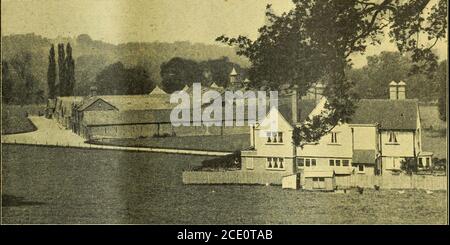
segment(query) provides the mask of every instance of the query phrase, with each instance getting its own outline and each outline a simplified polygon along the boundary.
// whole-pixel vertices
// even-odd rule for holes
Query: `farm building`
[[[257,175],[269,173],[280,178],[293,175],[300,172],[308,176],[308,172],[326,171],[332,172],[335,178],[343,177],[351,175],[387,175],[396,174],[402,171],[402,166],[407,160],[412,159],[416,160],[422,168],[431,167],[431,158],[434,153],[422,151],[421,124],[418,102],[417,100],[406,99],[406,91],[404,82],[397,83],[393,82],[390,86],[390,99],[361,99],[356,106],[356,110],[349,123],[336,125],[329,133],[316,142],[312,142],[300,147],[295,147],[291,141],[294,127],[302,124],[305,119],[317,115],[325,110],[326,98],[319,94],[310,98],[320,99],[319,103],[313,103],[313,107],[306,106],[305,99],[298,101],[296,93],[292,93],[292,103],[289,112],[282,111],[283,107],[272,108],[262,123],[250,130],[252,149],[242,151],[241,157],[242,167],[241,171]],[[267,127],[265,121],[278,121],[277,129]]]
[[[303,179],[302,183],[301,181],[302,189],[307,190],[313,190],[318,191],[316,190],[325,191],[331,191],[335,190],[336,186],[335,174],[334,171],[306,171],[301,178]]]

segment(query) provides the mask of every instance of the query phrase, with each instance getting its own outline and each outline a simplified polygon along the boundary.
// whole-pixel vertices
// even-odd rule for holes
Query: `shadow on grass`
[[[26,201],[24,197],[19,197],[11,195],[2,194],[2,207],[11,207],[28,206],[45,205],[45,203],[43,202]]]

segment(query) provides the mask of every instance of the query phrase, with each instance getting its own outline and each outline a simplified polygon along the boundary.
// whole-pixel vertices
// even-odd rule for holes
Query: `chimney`
[[[90,89],[90,97],[98,96],[97,95],[97,87],[93,86],[91,86]]]
[[[389,84],[389,92],[390,100],[397,100],[398,98],[398,85],[395,81],[391,81]]]
[[[291,101],[292,119],[292,123],[295,124],[298,122],[298,99],[297,90],[294,88],[291,95]]]
[[[406,83],[404,81],[400,81],[398,84],[397,89],[397,99],[400,100],[405,100],[406,98]]]
[[[318,82],[315,87],[314,95],[315,103],[317,104],[323,96],[325,86],[322,82]]]

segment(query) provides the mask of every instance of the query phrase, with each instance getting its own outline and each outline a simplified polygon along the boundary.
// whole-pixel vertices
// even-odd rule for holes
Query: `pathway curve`
[[[85,148],[113,150],[136,151],[148,152],[169,153],[180,154],[199,155],[222,156],[230,154],[232,152],[223,152],[200,150],[188,150],[164,148],[138,147],[115,146],[107,145],[102,145],[85,143],[85,139],[68,129],[63,128],[54,120],[36,116],[30,116],[29,118],[38,129],[35,131],[26,133],[2,135],[1,143],[18,144],[47,145],[64,147]]]

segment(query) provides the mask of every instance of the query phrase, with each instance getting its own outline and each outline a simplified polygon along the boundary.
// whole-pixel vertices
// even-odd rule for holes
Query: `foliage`
[[[12,100],[13,84],[13,83],[10,72],[8,62],[3,60],[1,65],[2,67],[2,102],[7,103],[8,103]]]
[[[355,82],[355,90],[361,98],[375,99],[382,98],[389,98],[389,83],[392,81],[404,81],[407,85],[407,98],[416,99],[423,101],[433,101],[439,97],[440,85],[439,77],[446,77],[446,69],[438,69],[431,74],[433,78],[429,78],[426,74],[411,74],[410,71],[415,68],[410,55],[403,55],[398,52],[381,52],[381,54],[367,57],[367,65],[359,69],[348,69],[346,73],[349,79]],[[423,89],[425,85],[428,89]]]
[[[161,65],[161,70],[162,84],[167,92],[173,92],[182,89],[185,85],[192,86],[193,83],[198,82],[202,83],[204,85],[208,85],[214,81],[218,86],[227,87],[229,80],[229,75],[233,67],[240,73],[246,72],[237,64],[229,61],[228,57],[222,57],[218,59],[212,59],[205,61],[198,62],[193,60],[186,59],[178,57],[175,57],[166,62]]]
[[[196,82],[203,82],[202,75],[202,71],[198,65],[198,63],[192,60],[176,57],[161,65],[161,70],[162,84],[166,92],[171,93],[175,91],[180,90],[186,85],[190,85]]]
[[[231,154],[224,156],[211,159],[209,159],[202,161],[201,168],[202,170],[207,169],[232,169],[241,168],[241,156],[240,158],[241,153],[240,151],[236,151],[232,154]]]
[[[447,105],[448,97],[447,99],[448,83],[448,61],[445,61],[440,63],[438,70],[438,75],[437,75],[435,80],[437,80],[439,88],[439,93],[438,106],[440,119],[443,121],[447,121],[447,111],[448,103]]]
[[[347,79],[346,70],[351,63],[350,55],[357,53],[364,53],[367,46],[381,43],[385,29],[389,28],[391,40],[396,42],[400,52],[412,54],[411,59],[415,62],[411,72],[416,73],[422,72],[430,76],[435,70],[437,66],[436,56],[430,51],[438,40],[444,38],[447,26],[446,17],[447,1],[439,0],[438,4],[431,7],[431,11],[425,22],[423,20],[429,0],[402,1],[398,0],[385,0],[381,1],[359,0],[340,1],[328,0],[321,1],[307,0],[293,0],[295,8],[279,16],[274,15],[270,10],[270,5],[267,6],[266,16],[270,19],[270,24],[259,28],[259,36],[255,42],[244,36],[233,38],[222,36],[218,37],[217,41],[238,47],[238,54],[247,57],[252,64],[249,73],[254,86],[258,86],[262,83],[272,89],[277,89],[285,82],[300,90],[301,95],[314,83],[320,79],[326,84],[325,95],[328,100],[325,106],[327,110],[314,118],[295,131],[294,142],[298,145],[317,140],[317,135],[323,135],[338,123],[345,122],[351,117],[357,97],[352,90],[354,84]],[[427,47],[420,45],[414,38],[414,34],[425,33],[426,38],[435,42]]]
[[[51,45],[51,47],[49,51],[49,61],[47,73],[48,93],[48,97],[51,98],[55,98],[56,92],[56,67],[55,54],[54,45]]]
[[[139,66],[132,67],[127,69],[121,62],[117,62],[104,68],[96,77],[96,85],[98,89],[98,93],[105,95],[129,95],[144,94],[148,93],[150,89],[154,87],[154,82],[150,79],[148,74],[146,70]]]
[[[153,42],[125,43],[116,45],[92,39],[87,34],[82,34],[77,37],[60,37],[53,39],[47,38],[34,34],[14,34],[10,35],[2,36],[2,60],[8,62],[10,70],[14,73],[11,64],[11,59],[20,53],[27,52],[32,54],[31,72],[36,79],[37,87],[44,90],[46,96],[48,93],[47,77],[49,48],[53,42],[57,53],[58,50],[57,43],[70,43],[73,50],[73,58],[75,61],[75,74],[76,82],[74,90],[74,95],[88,95],[90,87],[95,85],[96,81],[96,76],[107,66],[116,62],[120,62],[127,67],[140,66],[147,71],[149,78],[154,81],[161,82],[160,65],[174,57],[180,57],[197,61],[198,62],[211,59],[219,59],[224,56],[229,57],[231,61],[240,65],[247,65],[248,61],[236,55],[232,48],[215,45],[197,44],[186,42],[173,42],[175,43]],[[21,99],[15,99],[10,103],[26,102]],[[15,82],[14,90],[20,91]],[[56,83],[59,84],[59,78]]]
[[[401,164],[400,169],[404,171],[408,174],[411,175],[412,173],[416,173],[418,169],[418,164],[416,159],[414,158],[405,158],[405,160],[401,161]]]

